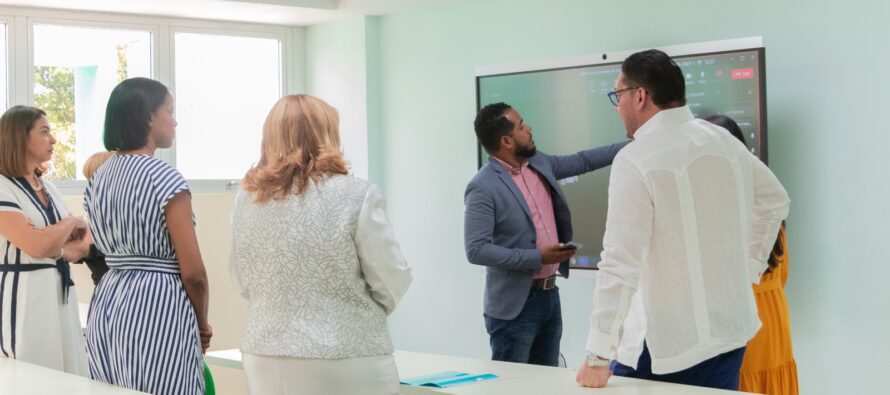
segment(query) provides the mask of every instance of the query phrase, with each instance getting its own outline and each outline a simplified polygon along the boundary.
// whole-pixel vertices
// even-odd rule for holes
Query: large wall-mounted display
[[[534,138],[538,149],[549,154],[570,154],[582,149],[616,142],[626,138],[623,124],[606,94],[614,89],[622,61],[636,50],[592,55],[571,59],[549,60],[520,64],[479,67],[476,72],[478,109],[490,103],[504,102],[516,109],[533,129]],[[660,48],[674,58],[685,74],[687,103],[697,118],[718,114],[732,117],[741,127],[751,152],[766,161],[767,157],[766,134],[765,52],[760,37],[673,46]],[[562,180],[562,187],[572,211],[575,240],[585,245],[577,252],[574,268],[595,268],[601,251],[605,224],[609,170],[604,169],[585,175]],[[487,156],[480,145],[479,150],[479,166],[487,162]]]

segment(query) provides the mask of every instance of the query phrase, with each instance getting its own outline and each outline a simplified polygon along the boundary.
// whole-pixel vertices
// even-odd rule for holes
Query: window
[[[4,111],[9,108],[8,70],[8,66],[7,31],[7,24],[3,23],[0,23],[0,110]]]
[[[81,167],[88,157],[97,151],[104,151],[103,132],[105,109],[112,89],[122,80],[134,77],[152,77],[152,32],[115,29],[62,26],[35,23],[33,27],[34,62],[33,73],[33,92],[34,106],[45,110],[57,141],[49,175],[55,180],[82,180]]]
[[[175,155],[176,166],[187,179],[240,179],[251,165],[259,159],[263,123],[270,109],[282,94],[282,69],[281,40],[273,38],[244,37],[178,32],[174,36],[176,118],[178,122]]]
[[[45,110],[57,141],[47,175],[64,194],[80,194],[86,184],[81,173],[82,166],[92,154],[105,150],[103,140],[105,111],[110,93],[118,83],[127,78],[144,77],[160,81],[169,87],[175,99],[178,132],[173,148],[156,150],[156,156],[179,169],[191,183],[194,190],[218,192],[235,188],[234,180],[240,179],[251,165],[259,159],[263,123],[271,107],[285,93],[303,90],[302,78],[289,77],[302,50],[293,40],[296,28],[235,22],[197,20],[139,15],[118,15],[46,9],[17,8],[4,10],[6,14],[0,16],[0,113],[15,104],[32,105]]]

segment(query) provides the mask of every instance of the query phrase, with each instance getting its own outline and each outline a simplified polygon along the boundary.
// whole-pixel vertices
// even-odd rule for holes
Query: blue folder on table
[[[447,371],[424,376],[413,377],[401,380],[400,384],[415,386],[422,386],[440,388],[444,388],[464,384],[494,379],[499,377],[493,374],[485,374],[473,375],[463,372]]]

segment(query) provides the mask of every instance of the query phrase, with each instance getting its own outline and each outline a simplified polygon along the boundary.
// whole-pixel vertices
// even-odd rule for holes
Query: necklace
[[[39,192],[39,191],[43,190],[43,186],[39,178],[35,176],[34,178],[36,182],[36,184],[31,182],[31,179],[27,177],[25,178],[27,179],[29,184],[35,192]]]

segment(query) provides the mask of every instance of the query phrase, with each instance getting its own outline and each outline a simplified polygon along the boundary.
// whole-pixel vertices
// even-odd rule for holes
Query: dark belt
[[[69,263],[61,259],[58,259],[55,264],[30,264],[0,265],[0,273],[5,272],[28,272],[47,269],[55,269],[60,273],[61,281],[61,287],[63,298],[63,304],[68,302],[69,287],[74,285],[71,275]]]
[[[552,276],[547,278],[541,279],[533,279],[531,286],[532,289],[537,289],[548,290],[554,288],[556,285],[556,276]]]

